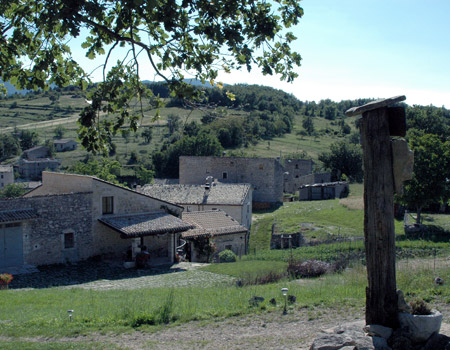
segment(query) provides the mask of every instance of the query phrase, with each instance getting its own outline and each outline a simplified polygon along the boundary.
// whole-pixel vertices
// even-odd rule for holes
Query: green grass
[[[196,320],[210,320],[269,311],[280,311],[282,302],[281,287],[289,287],[289,294],[296,296],[297,302],[292,308],[312,307],[339,308],[345,305],[358,308],[363,306],[366,281],[365,269],[361,265],[357,266],[340,274],[325,275],[317,279],[308,279],[302,282],[284,280],[279,283],[241,287],[232,286],[179,288],[170,290],[163,288],[155,288],[136,290],[126,290],[97,291],[91,290],[53,288],[41,290],[9,290],[0,292],[0,335],[12,337],[40,336],[51,337],[72,336],[94,332],[126,332],[137,327],[143,330],[167,323],[175,324]],[[409,296],[416,295],[426,298],[429,302],[450,303],[450,289],[447,285],[437,286],[433,283],[434,274],[430,263],[412,265],[402,264],[397,271],[399,287]],[[222,264],[216,272],[238,275],[238,270],[244,266],[246,262]],[[438,263],[437,271],[444,280],[450,280],[450,270],[444,265]],[[254,296],[262,296],[266,300],[256,307],[249,304],[249,299]],[[67,309],[74,309],[72,322],[68,320]],[[274,297],[279,303],[275,306],[267,302]]]
[[[339,199],[334,200],[318,201],[289,202],[271,212],[259,213],[253,213],[255,221],[252,225],[250,237],[250,251],[257,250],[269,249],[272,225],[276,223],[277,232],[281,234],[287,234],[301,232],[307,240],[314,240],[319,241],[330,240],[340,237],[364,237],[364,211],[361,209],[349,209],[340,204]],[[403,225],[402,221],[395,220],[395,231],[398,236],[404,234]]]
[[[287,262],[281,261],[246,261],[242,260],[235,263],[212,264],[202,268],[202,270],[210,272],[229,275],[237,278],[254,279],[260,277],[269,273],[281,273],[286,271],[287,266]]]

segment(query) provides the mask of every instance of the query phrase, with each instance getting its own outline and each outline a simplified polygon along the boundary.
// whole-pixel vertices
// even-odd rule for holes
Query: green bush
[[[235,253],[232,251],[227,249],[219,253],[219,261],[222,262],[228,263],[232,262],[236,262],[237,258]]]

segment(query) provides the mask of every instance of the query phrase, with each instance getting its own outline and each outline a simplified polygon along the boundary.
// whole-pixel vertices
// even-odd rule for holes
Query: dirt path
[[[73,123],[77,121],[79,117],[79,115],[75,115],[75,116],[70,117],[44,121],[25,124],[18,125],[14,127],[10,127],[0,128],[0,134],[14,131],[14,129],[22,130],[29,129],[46,128],[50,126],[55,126],[69,123]]]
[[[0,341],[16,341],[58,343],[98,343],[115,346],[119,349],[130,350],[150,349],[155,350],[194,349],[217,350],[256,349],[273,350],[307,350],[321,331],[345,323],[356,323],[362,327],[364,323],[363,310],[328,309],[309,309],[291,310],[286,316],[279,312],[274,312],[255,315],[235,317],[213,321],[197,321],[174,326],[167,326],[119,334],[95,334],[70,338],[49,339],[45,338],[34,338],[12,339],[5,337],[0,337]],[[450,336],[450,324],[443,323],[440,333]]]

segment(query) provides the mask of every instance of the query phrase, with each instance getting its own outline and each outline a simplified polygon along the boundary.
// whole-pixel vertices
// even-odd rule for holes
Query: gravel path
[[[159,287],[210,286],[224,283],[229,284],[234,283],[235,279],[229,276],[198,270],[198,268],[205,265],[196,263],[181,263],[170,266],[160,266],[143,269],[126,269],[120,264],[112,262],[96,262],[89,261],[71,265],[60,265],[44,266],[39,268],[39,272],[23,275],[15,276],[9,287],[14,289],[46,288],[51,287],[92,289],[99,290],[122,289],[153,288]]]

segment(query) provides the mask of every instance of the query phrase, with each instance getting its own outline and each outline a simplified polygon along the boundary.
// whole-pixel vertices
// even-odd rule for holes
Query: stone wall
[[[258,202],[262,202],[275,203],[282,202],[283,194],[283,183],[282,179],[283,169],[280,163],[277,159],[269,158],[250,158],[228,157],[201,157],[181,156],[180,161],[179,180],[180,184],[204,184],[207,177],[211,177],[223,183],[250,183],[253,187],[253,201]]]
[[[0,188],[2,188],[10,184],[14,183],[14,178],[13,167],[11,166],[6,166],[0,165]]]
[[[295,193],[298,189],[299,178],[305,175],[311,174],[313,170],[313,162],[311,159],[307,160],[303,159],[285,159],[283,163],[283,169],[284,193]]]
[[[119,232],[115,231],[99,222],[98,218],[109,215],[142,213],[168,210],[173,215],[180,216],[183,208],[174,204],[152,198],[120,186],[115,185],[98,179],[91,176],[72,174],[67,174],[48,172],[44,172],[42,186],[28,193],[26,197],[31,197],[48,193],[55,194],[69,193],[77,190],[91,191],[91,210],[88,215],[90,221],[92,233],[92,251],[96,253],[91,255],[108,255],[120,258],[132,244],[131,239],[122,239]],[[160,244],[161,238],[154,238],[148,237],[146,243],[151,254],[161,251]],[[102,197],[113,197],[113,213],[103,215],[102,208]],[[167,236],[164,241],[165,249],[168,250]]]
[[[22,222],[24,264],[39,265],[61,263],[86,259],[96,254],[93,248],[93,240],[91,232],[91,193],[77,193],[72,194],[45,196],[39,196],[31,198],[19,198],[0,201],[0,210],[8,210],[34,208],[39,217]],[[74,232],[75,243],[73,248],[64,248],[64,234]]]

